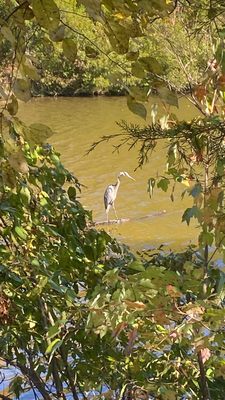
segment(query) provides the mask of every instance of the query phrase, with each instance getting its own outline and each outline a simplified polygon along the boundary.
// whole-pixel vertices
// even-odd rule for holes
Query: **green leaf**
[[[187,208],[184,213],[182,217],[182,222],[185,221],[186,221],[189,226],[189,224],[192,217],[193,219],[193,217],[198,219],[200,217],[201,213],[200,209],[196,206],[191,207],[193,208]]]
[[[37,283],[34,289],[32,289],[28,295],[28,297],[35,297],[40,296],[48,282],[48,277],[46,276],[38,276],[37,279]]]
[[[27,239],[27,233],[24,228],[20,226],[16,226],[15,229],[16,234],[22,239],[25,240]]]
[[[126,53],[126,59],[129,61],[133,61],[137,60],[139,55],[139,51],[130,51]]]
[[[75,187],[71,186],[70,186],[67,191],[69,197],[71,201],[75,201],[76,199],[76,191]]]
[[[90,46],[86,45],[88,46],[85,46],[85,53],[88,58],[97,58],[99,56],[99,52],[94,48]]]
[[[128,268],[136,271],[145,271],[145,269],[142,263],[138,261],[135,261],[131,262],[129,265],[128,263]]]
[[[30,81],[26,79],[17,78],[15,81],[13,88],[13,91],[16,97],[25,102],[27,102],[31,97],[30,89],[31,85],[30,86]]]
[[[48,338],[51,339],[55,336],[58,335],[61,330],[61,327],[66,323],[66,319],[59,319],[61,320],[56,321],[55,325],[51,326],[47,334]]]
[[[46,140],[47,139],[53,135],[54,133],[48,126],[40,123],[34,123],[36,124],[31,124],[28,131],[25,131],[25,137],[27,141],[31,146],[32,147],[36,145],[43,144]]]
[[[157,88],[158,93],[160,98],[166,102],[168,104],[176,107],[179,108],[178,102],[178,98],[176,94],[176,93],[173,92],[166,87],[161,87]]]
[[[67,288],[65,286],[61,285],[58,284],[51,279],[49,279],[49,283],[52,289],[56,291],[61,294],[64,293],[65,293],[65,292]]]
[[[207,245],[211,246],[214,240],[214,234],[209,232],[201,232],[199,236],[199,243],[203,246]]]
[[[120,85],[121,83],[121,79],[122,77],[120,73],[118,72],[112,72],[114,73],[109,73],[108,77],[109,81],[115,85]]]
[[[93,327],[98,327],[104,324],[105,322],[105,317],[103,313],[102,313],[100,309],[99,311],[95,311],[91,313],[91,322]]]
[[[77,2],[79,6],[80,5],[82,4],[86,9],[90,17],[97,21],[101,21],[102,20],[101,15],[101,0],[78,0]]]
[[[48,30],[54,30],[58,27],[60,20],[60,15],[59,10],[54,0],[31,0],[31,4],[32,6],[33,12],[39,24],[43,27]]]
[[[132,65],[131,71],[134,76],[141,79],[145,78],[146,74],[145,70],[143,66],[140,62],[139,63],[138,61],[133,64]]]
[[[157,184],[157,187],[160,188],[165,192],[168,190],[168,187],[170,183],[170,180],[166,178],[162,178]]]
[[[159,75],[160,74],[163,72],[162,68],[160,64],[155,58],[149,56],[147,57],[142,57],[138,59],[139,63],[141,63],[146,71]]]
[[[111,29],[107,32],[108,38],[113,49],[114,50],[119,54],[125,54],[128,52],[129,46],[129,36],[125,28],[121,26],[117,23],[116,22],[111,20],[109,25],[111,25]]]
[[[218,175],[222,177],[224,173],[225,159],[222,159],[218,158],[216,164],[216,170]]]
[[[17,42],[16,41],[15,37],[12,32],[10,28],[6,26],[2,26],[1,28],[1,32],[2,34],[5,38],[6,39],[13,45]]]
[[[195,184],[193,188],[189,191],[189,195],[193,196],[194,198],[199,196],[202,191],[202,187],[201,183],[196,183],[198,184]]]
[[[24,380],[22,376],[17,376],[13,378],[10,383],[8,389],[10,393],[13,392],[16,396],[16,397],[18,400],[20,396],[23,391]]]
[[[215,18],[217,15],[217,9],[212,7],[211,6],[208,10],[208,18],[211,20],[215,19]]]
[[[85,255],[88,259],[92,261],[96,261],[97,258],[96,249],[94,246],[88,245],[84,245],[84,251]]]
[[[18,102],[15,96],[15,95],[12,94],[10,98],[10,100],[7,105],[7,109],[9,113],[13,116],[17,114],[18,110]]]
[[[49,340],[50,339],[57,335],[58,335],[61,330],[61,326],[60,328],[59,324],[56,324],[50,328],[47,335],[48,335]]]
[[[147,112],[147,111],[144,105],[140,103],[135,101],[131,96],[128,96],[127,99],[127,104],[130,111],[137,115],[146,120]]]
[[[49,354],[53,355],[56,350],[60,347],[63,342],[63,341],[58,338],[57,337],[54,341],[49,344],[45,352],[45,354]]]
[[[25,75],[27,77],[33,80],[38,80],[40,79],[40,75],[39,75],[37,70],[36,68],[28,58],[26,58],[24,62],[22,64],[22,68]]]
[[[66,58],[73,62],[74,62],[77,56],[77,44],[74,40],[70,38],[67,38],[62,41],[63,52]]]
[[[154,285],[151,280],[151,279],[146,278],[142,278],[141,280],[140,278],[139,285],[140,285],[147,288],[154,289]]]
[[[31,200],[31,195],[29,189],[27,188],[29,187],[23,186],[20,191],[20,195],[22,202],[25,206],[29,205]]]
[[[148,89],[146,88],[141,88],[137,86],[133,86],[129,88],[128,91],[131,97],[137,101],[146,102],[148,99]]]

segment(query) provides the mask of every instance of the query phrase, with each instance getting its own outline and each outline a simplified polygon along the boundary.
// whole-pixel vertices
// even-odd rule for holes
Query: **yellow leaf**
[[[126,16],[121,13],[117,13],[113,15],[115,16],[114,17],[120,20],[123,20],[127,18],[127,16]]]
[[[186,187],[190,187],[190,183],[188,179],[183,179],[182,181],[182,185],[183,183]]]

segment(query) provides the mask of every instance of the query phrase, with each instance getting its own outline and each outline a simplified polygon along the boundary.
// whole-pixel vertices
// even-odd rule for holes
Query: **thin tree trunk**
[[[75,400],[79,400],[78,394],[77,393],[76,388],[74,384],[73,378],[71,374],[70,367],[68,364],[67,357],[65,353],[65,350],[63,345],[62,344],[60,351],[61,356],[65,367],[67,376],[69,383],[70,389],[73,395],[73,399]]]
[[[200,379],[201,393],[202,397],[201,395],[202,400],[211,400],[210,391],[209,393],[208,383],[206,377],[204,365],[203,363],[201,350],[200,350],[197,355],[198,356],[198,360],[200,372]]]
[[[66,399],[65,395],[63,391],[63,387],[59,374],[57,363],[57,361],[55,357],[53,357],[52,364],[52,373],[54,381],[56,387],[56,391],[58,399],[66,400]]]

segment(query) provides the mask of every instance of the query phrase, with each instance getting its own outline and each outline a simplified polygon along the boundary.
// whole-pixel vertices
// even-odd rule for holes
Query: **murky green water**
[[[146,166],[134,172],[137,165],[137,148],[129,152],[125,147],[118,153],[113,151],[113,146],[116,142],[100,144],[95,151],[87,156],[85,154],[90,145],[104,135],[121,132],[115,122],[122,119],[132,122],[143,123],[139,117],[135,117],[127,108],[125,98],[63,98],[55,99],[49,98],[35,99],[28,103],[20,105],[20,116],[27,123],[39,122],[46,123],[57,132],[49,141],[61,154],[65,166],[76,175],[85,187],[82,191],[81,200],[84,206],[93,211],[93,219],[97,221],[105,219],[103,200],[103,194],[107,184],[115,182],[119,171],[128,171],[136,180],[135,182],[124,178],[119,189],[116,204],[118,218],[129,218],[130,222],[108,227],[110,233],[131,246],[140,249],[165,243],[172,247],[181,247],[189,243],[195,243],[197,238],[197,230],[194,226],[188,227],[180,221],[184,209],[191,204],[191,199],[180,200],[180,193],[186,188],[182,185],[178,184],[174,203],[170,201],[169,194],[156,189],[153,198],[149,198],[147,191],[147,184],[148,178],[163,170],[165,160],[163,156],[165,144],[155,151]],[[181,101],[179,111],[175,110],[179,118],[187,120],[196,115],[196,111],[185,101]],[[166,211],[163,215],[151,217],[151,213]],[[109,216],[114,219],[113,210]]]

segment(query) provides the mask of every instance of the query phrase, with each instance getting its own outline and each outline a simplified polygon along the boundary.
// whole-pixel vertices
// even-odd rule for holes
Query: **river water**
[[[115,205],[119,218],[131,219],[123,224],[110,225],[107,229],[111,235],[135,249],[151,248],[162,243],[172,248],[180,248],[190,243],[195,243],[197,239],[197,230],[194,224],[189,227],[180,221],[185,208],[191,205],[191,199],[187,198],[181,201],[180,195],[185,188],[182,184],[178,184],[174,203],[170,199],[170,193],[165,193],[156,188],[152,199],[150,199],[147,190],[147,179],[163,171],[165,163],[165,143],[153,153],[148,162],[142,169],[135,170],[137,163],[138,149],[136,148],[130,151],[124,146],[119,153],[113,151],[116,140],[101,144],[90,155],[85,155],[91,144],[98,140],[101,136],[121,132],[115,121],[123,120],[143,125],[143,120],[129,111],[124,97],[95,97],[93,98],[46,98],[34,99],[26,104],[21,104],[19,115],[27,124],[37,122],[47,124],[57,133],[48,140],[60,153],[64,165],[77,176],[83,187],[80,200],[85,207],[93,211],[93,221],[101,221],[105,219],[105,215],[103,203],[103,193],[108,184],[116,182],[117,174],[121,171],[126,171],[135,178],[135,182],[123,177]],[[198,114],[186,100],[180,100],[179,109],[173,109],[179,119],[188,120]],[[150,112],[146,122],[151,123]],[[109,217],[115,219],[112,209]],[[166,211],[162,214],[157,216],[153,213]],[[159,114],[163,113],[159,106]]]

